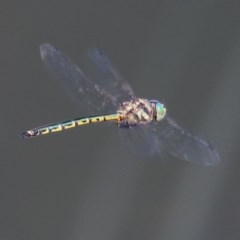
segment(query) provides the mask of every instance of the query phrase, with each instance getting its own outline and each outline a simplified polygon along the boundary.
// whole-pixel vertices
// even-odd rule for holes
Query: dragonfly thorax
[[[155,120],[155,108],[154,104],[147,100],[148,99],[134,98],[133,100],[124,102],[121,104],[117,112],[120,116],[120,120],[118,123],[120,127],[128,127],[145,124],[149,123]]]

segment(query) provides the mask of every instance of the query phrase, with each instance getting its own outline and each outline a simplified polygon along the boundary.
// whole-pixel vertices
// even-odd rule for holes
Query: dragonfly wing
[[[166,117],[160,122],[154,122],[148,125],[140,125],[135,127],[129,128],[120,128],[120,134],[122,138],[124,143],[132,150],[139,155],[143,155],[147,156],[152,155],[159,155],[162,159],[169,154],[175,157],[183,160],[188,161],[194,162],[198,164],[209,165],[215,165],[220,161],[218,153],[212,146],[209,142],[191,134],[186,131],[179,126],[175,121],[168,117]]]
[[[114,94],[110,94],[98,84],[90,80],[77,65],[76,65],[63,53],[55,48],[49,44],[42,44],[40,47],[40,51],[41,57],[48,71],[55,79],[61,83],[65,89],[68,95],[76,102],[80,104],[80,108],[84,111],[89,114],[95,114],[104,112],[108,113],[110,111],[116,110],[116,102]]]
[[[186,131],[179,126],[175,121],[168,117],[167,117],[160,122],[152,125],[152,132],[156,134],[159,138],[159,142],[161,142],[161,147],[165,147],[163,149],[173,156],[184,160],[206,165],[214,165],[218,163],[220,159],[218,153],[209,142],[191,134]]]
[[[128,149],[129,149],[135,154],[140,156],[144,156],[148,157],[149,156],[154,155],[157,153],[163,153],[163,146],[159,140],[158,136],[152,131],[151,126],[147,125],[140,125],[128,128],[122,127],[119,128],[119,133],[123,143],[124,143],[127,148]]]
[[[114,100],[115,105],[118,105],[125,101],[129,100],[129,99],[134,97],[134,93],[131,87],[117,72],[113,67],[110,61],[102,51],[98,49],[92,49],[94,50],[90,51],[88,55],[90,60],[87,65],[90,69],[89,70],[89,75],[93,81],[98,83],[100,87],[106,91],[112,98],[113,102]]]

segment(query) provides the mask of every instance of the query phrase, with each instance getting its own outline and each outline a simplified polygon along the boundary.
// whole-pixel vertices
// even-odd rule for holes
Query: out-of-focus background
[[[240,239],[240,195],[239,128],[240,116],[239,112],[240,68],[240,1],[194,1],[190,0],[174,1],[97,1],[49,1],[1,1],[0,6],[0,94],[1,102],[0,215],[0,239],[5,240],[65,240],[105,240],[122,239],[126,240],[211,239]],[[157,158],[149,159],[132,155],[121,142],[116,128],[107,124],[82,127],[74,130],[29,140],[23,140],[17,136],[24,130],[51,122],[82,116],[78,109],[49,76],[45,70],[39,56],[39,44],[48,42],[61,49],[79,65],[84,65],[83,54],[87,49],[96,46],[104,50],[122,75],[130,82],[138,96],[163,100],[167,105],[169,114],[181,125],[193,132],[207,137],[218,150],[222,161],[218,166],[210,167],[199,166],[173,158],[161,161]]]

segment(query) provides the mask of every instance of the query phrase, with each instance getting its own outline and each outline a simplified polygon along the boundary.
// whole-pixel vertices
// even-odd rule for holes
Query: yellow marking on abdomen
[[[67,129],[76,127],[76,122],[74,121],[67,121],[61,124],[64,129]]]
[[[119,114],[112,114],[110,115],[106,115],[105,118],[106,121],[120,121],[120,118]]]
[[[40,134],[45,135],[43,134],[48,134],[50,132],[48,127],[38,130],[40,131]]]
[[[93,123],[101,122],[105,121],[105,117],[103,116],[96,116],[98,117],[93,117],[89,118],[90,122]]]
[[[117,112],[116,114],[112,114],[99,116],[96,116],[84,118],[77,118],[75,119],[62,122],[48,125],[30,130],[24,133],[23,135],[25,138],[30,137],[38,136],[41,135],[45,135],[51,133],[57,132],[65,130],[79,126],[88,124],[93,123],[95,123],[107,121],[113,121],[120,122],[121,120],[121,118],[119,114]]]
[[[89,124],[90,122],[89,118],[79,118],[81,119],[76,119],[74,120],[78,126],[85,125],[85,124]]]
[[[64,130],[63,129],[61,122],[60,124],[53,125],[49,127],[49,131],[52,132],[56,132]]]

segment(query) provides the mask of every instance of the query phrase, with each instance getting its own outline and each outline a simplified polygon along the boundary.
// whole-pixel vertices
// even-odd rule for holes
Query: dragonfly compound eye
[[[156,121],[160,121],[165,117],[166,113],[166,109],[162,103],[158,102],[155,104],[156,117]]]

